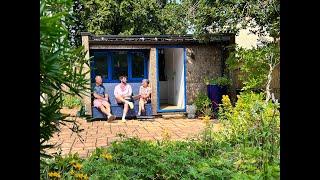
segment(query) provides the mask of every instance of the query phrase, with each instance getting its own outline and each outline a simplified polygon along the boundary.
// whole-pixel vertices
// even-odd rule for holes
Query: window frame
[[[141,82],[143,78],[148,78],[148,72],[149,60],[148,51],[143,49],[132,50],[124,49],[115,49],[111,50],[96,50],[92,52],[93,58],[91,62],[91,69],[95,69],[95,61],[96,57],[106,56],[107,69],[106,69],[108,76],[108,78],[103,78],[103,83],[115,83],[119,82],[118,78],[115,79],[114,80],[112,76],[113,72],[113,65],[114,61],[113,54],[114,53],[118,51],[126,51],[127,57],[127,62],[128,66],[127,69],[128,79],[127,77],[128,83],[130,83]],[[144,77],[142,78],[133,78],[132,75],[132,70],[133,56],[135,53],[142,54],[144,59]],[[95,74],[94,70],[92,70],[91,73],[91,79],[93,83],[96,74]]]
[[[147,69],[148,69],[146,53],[139,51],[130,51],[132,52],[128,52],[129,59],[128,60],[128,79],[129,79],[133,82],[139,82],[146,78],[148,78],[148,76]],[[144,72],[144,77],[142,78],[136,78],[132,77],[133,73],[132,69],[132,65],[134,62],[133,57],[135,53],[138,54],[142,54],[143,58],[144,62],[143,60],[144,70],[143,68]]]
[[[106,52],[94,52],[94,56],[92,61],[91,62],[91,69],[90,67],[91,71],[90,70],[91,74],[91,82],[95,83],[93,82],[95,82],[95,78],[96,74],[94,69],[96,64],[96,61],[95,61],[97,57],[105,56],[105,63],[107,64],[107,68],[108,68],[106,72],[107,72],[108,76],[108,78],[102,78],[103,82],[108,81],[108,80],[110,77],[109,69],[111,68],[110,65],[108,55]]]

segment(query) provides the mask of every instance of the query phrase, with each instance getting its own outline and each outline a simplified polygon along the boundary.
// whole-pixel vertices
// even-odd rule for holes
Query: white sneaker
[[[131,110],[132,109],[133,109],[134,106],[132,102],[128,102],[128,104]]]
[[[142,113],[138,112],[137,116],[140,116],[141,114]]]
[[[122,119],[122,122],[125,123],[126,121],[126,119]]]

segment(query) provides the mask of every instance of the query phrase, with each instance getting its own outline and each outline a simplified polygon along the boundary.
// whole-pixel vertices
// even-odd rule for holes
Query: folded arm
[[[98,94],[95,92],[94,91],[93,96],[97,99],[104,99],[108,100],[108,93],[107,95],[106,93],[104,98],[103,96]]]

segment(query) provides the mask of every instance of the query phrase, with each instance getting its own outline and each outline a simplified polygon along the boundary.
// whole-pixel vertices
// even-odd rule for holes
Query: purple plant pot
[[[222,95],[226,95],[227,91],[227,86],[210,85],[207,85],[207,94],[212,103],[212,107],[215,112],[218,108],[219,104],[223,103],[222,102],[221,99],[222,101]]]

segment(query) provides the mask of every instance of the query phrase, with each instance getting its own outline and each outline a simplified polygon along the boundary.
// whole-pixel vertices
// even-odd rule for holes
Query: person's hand
[[[131,99],[130,96],[125,96],[122,98],[127,99]]]

